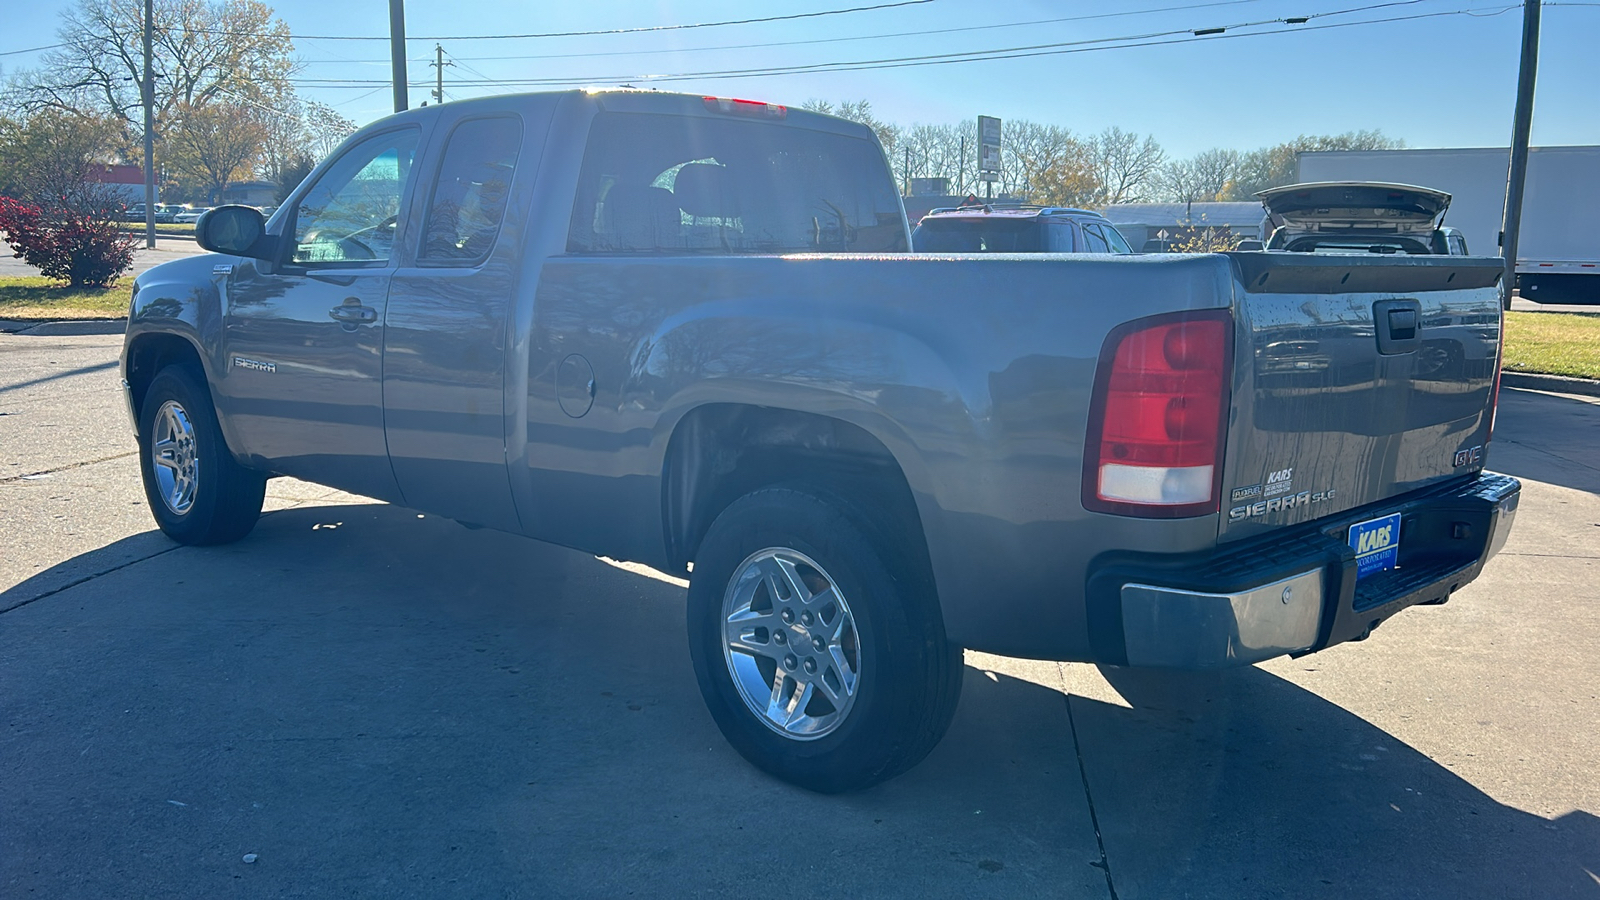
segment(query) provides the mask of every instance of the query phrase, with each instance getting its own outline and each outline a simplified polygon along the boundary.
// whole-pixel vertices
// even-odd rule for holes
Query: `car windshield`
[[[1036,218],[966,218],[926,219],[913,231],[913,249],[917,252],[1041,252],[1045,249],[1042,245],[1043,228]]]

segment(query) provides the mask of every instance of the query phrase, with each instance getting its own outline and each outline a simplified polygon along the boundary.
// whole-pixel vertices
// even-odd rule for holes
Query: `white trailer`
[[[1600,146],[1538,147],[1530,150],[1516,269],[1522,295],[1531,300],[1566,303],[1600,301]],[[1449,192],[1453,198],[1443,224],[1462,230],[1473,255],[1498,255],[1509,167],[1508,148],[1472,148],[1363,151],[1309,151],[1298,154],[1298,182],[1371,181],[1419,185]]]

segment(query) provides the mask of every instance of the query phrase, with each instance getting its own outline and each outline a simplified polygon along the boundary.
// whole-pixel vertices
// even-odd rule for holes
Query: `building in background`
[[[1105,208],[1103,213],[1136,251],[1144,248],[1147,241],[1179,241],[1196,230],[1226,228],[1237,238],[1265,240],[1266,235],[1261,233],[1266,214],[1258,201],[1219,201],[1215,202],[1173,203],[1136,203],[1114,204]],[[1162,232],[1166,232],[1167,238],[1159,237]]]
[[[96,166],[91,169],[86,180],[106,186],[119,201],[126,205],[144,202],[144,178],[142,166],[117,164]]]
[[[275,183],[263,181],[244,181],[230,184],[220,195],[220,204],[239,204],[260,207],[275,205],[278,187]]]

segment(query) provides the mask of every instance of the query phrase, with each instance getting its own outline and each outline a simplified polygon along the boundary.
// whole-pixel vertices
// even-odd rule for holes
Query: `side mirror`
[[[1255,239],[1245,239],[1238,242],[1235,249],[1239,251],[1260,251],[1265,249],[1262,241]]]
[[[254,208],[240,205],[227,205],[215,208],[201,215],[196,223],[195,234],[197,243],[207,251],[269,260],[273,253],[273,240],[266,232],[265,221],[260,212]]]

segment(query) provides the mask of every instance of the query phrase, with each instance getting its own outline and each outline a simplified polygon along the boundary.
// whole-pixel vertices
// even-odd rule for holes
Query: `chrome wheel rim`
[[[724,659],[743,702],[762,724],[785,738],[813,741],[833,732],[846,720],[858,695],[862,647],[851,610],[836,581],[816,562],[791,548],[768,548],[751,555],[734,570],[723,603]]]
[[[195,432],[191,421],[181,404],[174,400],[167,400],[159,409],[153,422],[150,460],[152,472],[163,503],[174,514],[183,515],[192,507],[198,483],[198,460]]]

